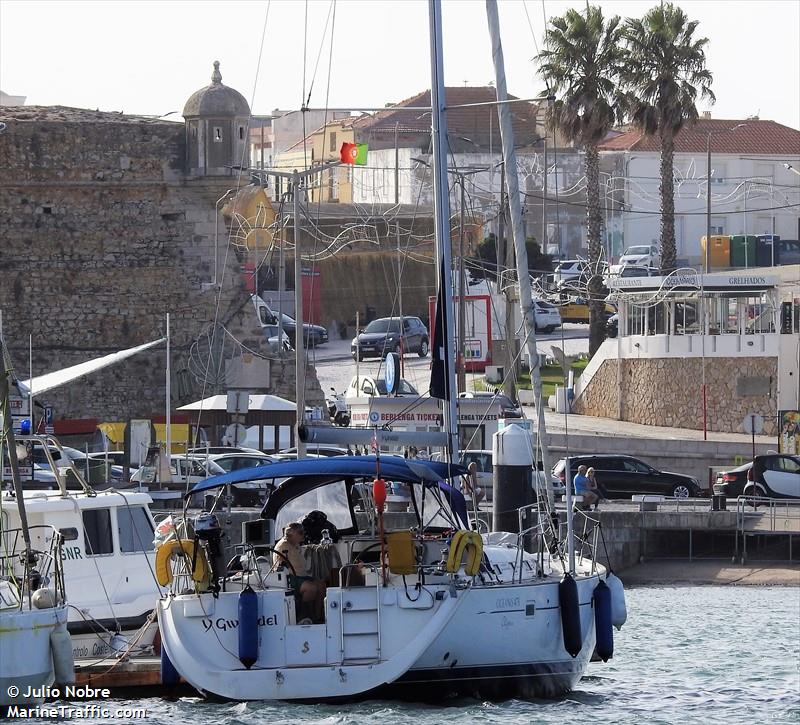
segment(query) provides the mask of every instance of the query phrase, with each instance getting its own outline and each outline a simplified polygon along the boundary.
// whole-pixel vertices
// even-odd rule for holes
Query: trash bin
[[[711,505],[711,511],[726,511],[726,496],[721,494],[712,494]]]

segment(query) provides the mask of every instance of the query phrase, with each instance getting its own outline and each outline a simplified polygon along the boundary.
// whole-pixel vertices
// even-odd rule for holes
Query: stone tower
[[[223,84],[219,61],[215,61],[210,85],[195,92],[186,103],[183,111],[186,131],[187,171],[190,176],[227,176],[236,175],[240,167],[248,168],[249,164],[247,131],[250,108],[244,97],[237,91]]]

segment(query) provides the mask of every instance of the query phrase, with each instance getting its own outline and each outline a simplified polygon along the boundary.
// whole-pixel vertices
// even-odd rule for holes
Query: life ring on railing
[[[207,583],[209,575],[209,569],[205,554],[202,548],[198,548],[195,556],[195,545],[194,541],[187,539],[169,541],[159,546],[156,553],[156,579],[159,585],[163,587],[169,586],[173,580],[173,572],[169,562],[173,556],[184,556],[190,563],[194,561],[194,568],[192,572],[192,580],[197,583]]]
[[[483,544],[481,536],[477,531],[459,530],[455,534],[451,542],[445,569],[450,573],[455,573],[460,569],[465,553],[467,557],[464,567],[465,573],[469,576],[475,576],[480,569],[483,553]]]

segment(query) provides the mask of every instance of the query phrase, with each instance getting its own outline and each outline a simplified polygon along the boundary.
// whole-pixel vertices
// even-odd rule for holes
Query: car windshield
[[[635,246],[629,248],[624,252],[625,256],[631,255],[635,255],[639,256],[642,255],[646,255],[650,253],[650,248],[646,246]]]
[[[381,333],[392,332],[396,333],[399,332],[399,321],[394,319],[384,318],[386,319],[381,319],[375,320],[368,325],[365,330],[366,333]]]
[[[418,395],[418,391],[405,380],[401,379],[398,386],[398,395]],[[385,380],[379,379],[376,382],[377,390],[380,395],[386,395],[388,394]]]

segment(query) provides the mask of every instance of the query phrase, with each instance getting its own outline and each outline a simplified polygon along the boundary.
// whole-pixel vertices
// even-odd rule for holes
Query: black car
[[[699,497],[705,495],[695,478],[682,474],[658,471],[648,464],[632,456],[616,454],[598,454],[573,456],[569,458],[570,468],[570,476],[573,480],[580,465],[594,468],[598,484],[605,490],[608,498],[629,498],[635,494],[659,494],[678,498]],[[562,459],[553,467],[553,474],[566,484],[566,459]]]
[[[306,348],[313,347],[329,342],[328,330],[325,327],[308,323],[303,323],[304,337],[303,343]],[[292,346],[295,347],[297,325],[296,320],[288,315],[283,314],[283,328]]]
[[[723,495],[729,498],[734,498],[743,495],[748,478],[748,473],[754,464],[750,461],[740,466],[727,471],[717,473],[712,492],[716,495]]]
[[[351,341],[351,352],[354,360],[359,360],[369,357],[385,358],[387,353],[392,352],[399,354],[410,352],[415,352],[421,357],[427,357],[429,349],[429,338],[427,329],[418,317],[403,317],[401,333],[401,317],[388,317],[374,320]]]

